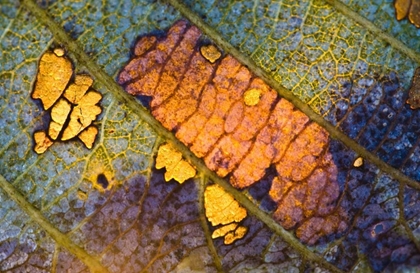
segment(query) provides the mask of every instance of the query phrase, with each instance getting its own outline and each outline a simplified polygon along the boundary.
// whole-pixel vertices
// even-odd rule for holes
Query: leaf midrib
[[[194,164],[202,173],[223,187],[234,196],[237,201],[308,259],[320,264],[331,271],[340,272],[340,270],[309,250],[289,232],[285,230],[267,214],[263,212],[244,195],[231,186],[228,182],[218,176],[207,168],[202,160],[198,158],[170,132],[165,128],[150,114],[148,110],[139,104],[135,98],[124,92],[120,86],[94,62],[87,56],[77,42],[72,40],[62,28],[43,10],[31,0],[23,0],[22,4],[35,15],[38,20],[50,29],[55,39],[64,45],[67,49],[73,53],[80,63],[84,64],[97,81],[105,87],[120,101],[124,103],[131,109],[138,112],[141,118],[151,126],[162,137],[176,146],[188,160]],[[400,171],[390,166],[368,151],[313,111],[310,107],[295,96],[288,90],[272,79],[270,75],[259,67],[248,57],[243,54],[224,39],[221,35],[211,28],[197,15],[179,1],[174,0],[167,1],[178,10],[189,20],[198,27],[218,45],[241,62],[249,67],[254,73],[265,81],[283,97],[291,102],[311,119],[327,130],[332,138],[338,139],[361,156],[375,164],[382,170],[390,175],[401,183],[420,190],[418,183],[405,175]],[[325,0],[345,15],[361,24],[380,38],[390,43],[393,47],[398,49],[420,64],[420,56],[413,50],[407,47],[396,39],[380,30],[370,22],[351,10],[339,1],[331,0]]]

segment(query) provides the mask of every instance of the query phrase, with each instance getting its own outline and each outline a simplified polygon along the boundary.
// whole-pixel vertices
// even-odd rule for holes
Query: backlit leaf
[[[29,0],[15,1],[2,0],[1,4],[0,29],[0,130],[0,271],[19,272],[147,272],[241,272],[252,271],[285,272],[395,272],[416,271],[420,251],[419,236],[419,112],[406,104],[414,72],[419,64],[420,31],[408,20],[397,21],[393,0],[237,1],[134,1],[41,1],[37,4]],[[208,67],[216,67],[202,86],[210,86],[222,64],[228,60],[250,75],[249,81],[256,84],[243,91],[235,102],[227,100],[226,119],[216,120],[200,145],[194,145],[194,125],[200,126],[199,112],[206,117],[207,112],[192,111],[191,118],[198,119],[186,130],[172,118],[165,121],[174,133],[168,132],[152,115],[162,118],[168,114],[157,106],[165,104],[164,95],[157,100],[145,97],[140,98],[143,104],[151,106],[151,113],[117,84],[119,73],[134,58],[142,59],[147,70],[158,68],[165,56],[143,57],[160,43],[162,51],[178,48],[174,41],[162,46],[167,30],[179,20],[198,29],[190,37],[202,32],[199,45],[191,42],[194,54],[180,54],[173,64],[183,64],[182,58],[187,58],[186,70],[198,59],[204,66],[187,74],[199,81]],[[55,142],[41,156],[34,152],[33,133],[47,130],[51,121],[51,108],[45,112],[42,102],[31,99],[42,55],[60,47],[73,64],[74,75],[90,75],[94,81],[92,88],[102,94],[101,106],[103,110],[96,122],[98,136],[90,151],[79,141]],[[296,123],[295,115],[307,121],[301,130],[286,141],[282,162],[267,161],[263,158],[252,164],[260,171],[245,171],[236,177],[253,182],[236,190],[227,183],[234,175],[226,160],[215,160],[212,169],[226,178],[222,180],[173,136],[184,135],[193,152],[201,151],[208,167],[214,158],[225,159],[226,152],[238,151],[227,139],[221,154],[209,156],[215,145],[203,141],[213,133],[241,137],[241,142],[263,145],[254,152],[267,153],[261,147],[274,146],[283,142],[259,141],[260,131],[268,129],[275,108],[291,115],[290,126]],[[247,211],[247,217],[237,224],[248,230],[244,237],[226,246],[223,237],[211,238],[216,229],[206,219],[204,196],[208,181],[218,185]],[[181,185],[174,181],[164,182],[164,171],[155,169],[157,152],[162,143],[169,143],[197,168],[197,176]],[[257,127],[241,125],[234,113],[245,113],[251,108],[256,110],[249,118],[265,117]],[[175,89],[184,81],[158,81],[167,91]],[[88,85],[73,77],[66,86],[72,89]],[[64,96],[72,103],[80,99],[79,92],[69,92]],[[287,215],[299,216],[293,228],[287,226]],[[334,232],[329,228],[339,223],[339,216],[347,226]],[[40,134],[39,144],[45,148],[50,142]],[[190,108],[170,114],[176,117],[186,115]],[[186,105],[180,100],[173,100],[174,108]],[[301,149],[306,140],[312,149]],[[145,90],[153,81],[138,86]],[[91,142],[82,132],[78,137]],[[272,199],[282,193],[282,201]],[[303,203],[295,207],[289,201]],[[225,93],[214,89],[213,95]],[[185,73],[179,70],[169,76]],[[242,155],[235,163],[244,162]],[[289,228],[286,232],[280,224]]]

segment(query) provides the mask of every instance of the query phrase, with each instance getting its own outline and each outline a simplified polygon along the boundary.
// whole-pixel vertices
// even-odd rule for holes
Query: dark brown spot
[[[105,190],[108,187],[109,183],[108,178],[107,180],[106,176],[102,173],[98,175],[97,180],[97,184],[101,185]]]

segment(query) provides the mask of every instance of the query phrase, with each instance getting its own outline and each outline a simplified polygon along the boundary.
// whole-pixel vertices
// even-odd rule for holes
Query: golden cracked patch
[[[60,57],[53,52],[45,52],[41,58],[39,64],[38,72],[36,80],[35,87],[32,94],[32,99],[41,99],[44,109],[44,110],[48,110],[59,98],[70,80],[73,73],[72,65],[70,61],[62,55]]]
[[[240,222],[247,217],[247,211],[228,193],[220,186],[215,184],[207,187],[204,194],[204,199],[205,213],[208,220],[214,227],[221,225],[223,225],[216,229],[212,234],[213,239],[221,237],[224,237],[224,244],[230,244],[239,239],[243,238],[247,232],[247,228],[238,224]]]
[[[48,127],[48,133],[42,132],[38,132],[34,134],[35,145],[34,149],[36,153],[41,154],[45,152],[55,141],[59,140],[63,141],[72,139],[78,137],[88,149],[91,149],[98,133],[96,126],[92,124],[102,111],[101,107],[98,105],[103,96],[100,93],[92,89],[93,80],[89,75],[83,74],[74,76],[74,82],[71,82],[73,71],[71,61],[65,57],[65,53],[63,49],[57,48],[52,52],[48,51],[41,56],[35,85],[32,95],[32,99],[40,99],[45,110],[50,110],[51,121]]]
[[[166,168],[165,177],[165,181],[169,182],[172,178],[181,184],[188,179],[194,177],[197,171],[189,163],[182,159],[182,154],[174,149],[170,144],[167,143],[160,146],[159,148],[155,167],[158,169]]]

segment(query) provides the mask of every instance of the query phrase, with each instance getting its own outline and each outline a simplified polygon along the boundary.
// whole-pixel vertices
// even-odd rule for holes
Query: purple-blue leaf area
[[[58,254],[57,260],[56,271],[58,273],[76,272],[81,273],[87,273],[91,272],[89,270],[83,262],[66,251],[65,250],[61,250]]]
[[[323,254],[328,254],[328,259],[336,264],[342,269],[349,270],[354,265],[356,260],[362,255],[367,258],[372,268],[375,272],[387,272],[390,268],[400,270],[404,268],[409,268],[413,269],[419,258],[418,249],[409,234],[413,231],[406,229],[401,221],[402,213],[399,207],[399,183],[388,176],[381,173],[375,176],[378,172],[375,167],[368,163],[360,170],[356,170],[349,172],[349,177],[346,194],[343,197],[342,206],[355,213],[350,227],[338,245],[334,244]],[[363,174],[368,170],[371,174],[371,176]]]
[[[46,272],[51,272],[56,244],[38,225],[31,221],[30,217],[25,214],[15,202],[8,198],[4,191],[0,188],[0,272],[33,272],[37,273]]]
[[[377,154],[382,160],[394,167],[400,169],[407,175],[416,180],[420,181],[420,151],[418,147],[420,132],[420,111],[410,109],[410,107],[406,102],[408,95],[400,85],[399,79],[394,72],[388,75],[376,78],[368,78],[362,77],[356,80],[346,80],[338,87],[336,92],[342,94],[341,99],[351,101],[348,107],[337,103],[328,114],[327,119],[338,126],[342,131],[354,139],[360,144],[370,151]]]
[[[416,235],[420,232],[418,228],[419,217],[415,212],[419,205],[413,201],[418,195],[417,190],[406,191],[405,202],[410,204],[403,215],[399,206],[399,183],[378,170],[376,166],[365,161],[361,167],[354,167],[353,163],[356,157],[355,153],[344,146],[341,142],[333,140],[330,143],[330,152],[339,171],[337,180],[339,184],[341,194],[336,205],[347,212],[348,222],[348,227],[345,232],[324,237],[315,246],[317,252],[342,270],[349,271],[362,259],[366,258],[372,269],[376,272],[381,272],[390,268],[396,269],[413,268],[418,260],[419,252],[415,242],[409,233]],[[271,186],[270,172],[262,181],[248,190],[249,194],[256,200],[261,209],[269,212],[273,210],[272,201],[267,198],[267,193]],[[405,216],[409,227],[403,226]],[[226,245],[222,249],[227,249]]]
[[[207,247],[207,241],[199,220],[198,201],[198,190],[195,182],[190,180],[181,185],[175,182],[165,182],[162,173],[154,172],[149,182],[143,177],[134,177],[114,192],[110,193],[106,201],[102,204],[97,204],[98,208],[95,213],[91,215],[83,225],[72,233],[71,237],[82,246],[91,254],[100,256],[103,264],[112,272],[169,272],[175,270],[191,253],[200,254],[201,260],[186,266],[194,267],[198,270],[209,272],[215,271],[212,258]]]

